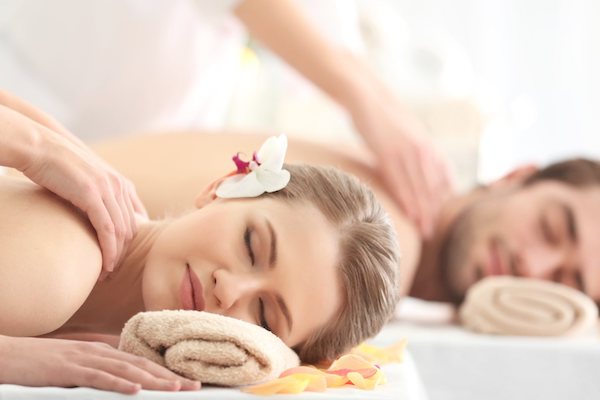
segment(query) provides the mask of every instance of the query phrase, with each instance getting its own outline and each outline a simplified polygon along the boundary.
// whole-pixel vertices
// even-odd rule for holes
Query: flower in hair
[[[273,136],[266,140],[258,151],[253,154],[252,160],[248,161],[243,161],[238,153],[232,158],[237,168],[235,175],[227,178],[220,184],[216,191],[216,195],[221,198],[235,198],[256,197],[266,192],[274,192],[283,189],[288,183],[290,179],[290,172],[282,168],[287,148],[287,137],[283,134],[276,137]]]

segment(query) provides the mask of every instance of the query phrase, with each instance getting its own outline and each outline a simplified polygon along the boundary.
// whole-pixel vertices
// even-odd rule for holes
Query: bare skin
[[[119,267],[107,280],[98,282],[102,261],[100,248],[88,219],[72,205],[22,177],[0,177],[0,216],[5,223],[0,226],[3,248],[0,259],[0,310],[0,382],[34,386],[86,386],[132,394],[141,388],[167,390],[194,389],[198,386],[152,363],[97,343],[87,344],[72,340],[110,340],[110,335],[118,335],[125,321],[139,311],[184,308],[182,282],[193,271],[202,283],[205,301],[202,310],[229,316],[265,326],[283,339],[290,347],[298,345],[329,321],[341,305],[336,269],[338,253],[337,232],[320,211],[310,204],[291,204],[266,198],[224,200],[215,198],[214,191],[218,186],[219,178],[200,193],[197,185],[188,208],[194,210],[178,218],[158,222],[139,217],[140,228]],[[267,262],[273,259],[275,235],[280,245],[275,253],[282,267],[277,268]],[[24,349],[35,347],[37,352],[23,356]],[[273,300],[279,296],[287,307]],[[250,233],[246,246],[244,229]],[[6,368],[14,365],[22,366],[15,369]]]
[[[600,298],[600,288],[596,263],[598,247],[593,244],[597,234],[597,214],[593,205],[596,194],[595,190],[581,190],[563,185],[544,184],[534,187],[522,187],[521,183],[538,169],[533,165],[525,165],[485,188],[479,188],[449,197],[443,204],[433,236],[429,240],[421,241],[412,225],[390,195],[365,152],[341,144],[331,145],[317,144],[291,139],[287,160],[291,162],[303,161],[314,164],[330,164],[356,175],[369,184],[390,215],[397,229],[402,256],[400,266],[401,294],[434,301],[457,302],[456,292],[463,292],[478,279],[489,274],[489,237],[521,238],[513,243],[503,239],[507,244],[506,254],[519,255],[524,262],[517,275],[560,282],[583,291],[595,300]],[[96,146],[96,150],[126,176],[133,180],[151,215],[176,213],[191,204],[196,188],[209,180],[211,176],[233,169],[231,147],[251,155],[266,135],[201,135],[190,132],[172,135],[136,137],[121,139]],[[473,207],[489,211],[474,213],[473,230],[469,253],[455,255],[455,264],[450,272],[455,288],[451,288],[444,273],[440,254],[455,223],[463,218],[463,212]],[[580,239],[575,245],[566,242],[568,225],[552,205],[557,199],[569,205],[576,218]],[[539,220],[550,227],[545,235],[558,240],[545,239]],[[527,204],[540,204],[536,209],[527,209]],[[502,273],[514,273],[507,270]]]
[[[137,192],[151,217],[158,217],[178,215],[183,211],[191,208],[198,191],[216,177],[236,169],[231,159],[236,151],[244,152],[250,158],[265,140],[266,134],[251,134],[227,133],[211,134],[196,132],[182,132],[162,135],[129,136],[92,145],[93,149],[110,164],[135,183]],[[315,165],[331,165],[357,176],[371,187],[391,218],[398,233],[401,252],[401,275],[400,288],[402,296],[408,294],[420,256],[421,242],[417,231],[394,201],[366,151],[346,145],[339,146],[314,143],[289,137],[289,143],[286,162],[303,162]]]
[[[180,377],[165,368],[142,358],[119,351],[98,341],[100,337],[87,337],[96,343],[87,343],[78,341],[41,339],[33,337],[46,334],[65,324],[85,301],[95,285],[101,270],[102,259],[95,232],[86,217],[66,201],[27,180],[0,176],[0,238],[2,245],[0,262],[0,382],[32,386],[84,386],[130,394],[135,393],[141,389],[167,390],[198,389],[199,384]]]

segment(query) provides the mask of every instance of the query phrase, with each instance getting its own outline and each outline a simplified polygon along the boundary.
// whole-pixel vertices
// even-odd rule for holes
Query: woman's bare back
[[[58,328],[72,316],[83,303],[91,291],[99,275],[101,264],[101,256],[95,233],[84,216],[71,205],[50,192],[23,178],[0,176],[0,255],[0,335],[23,336],[36,336],[50,332]]]

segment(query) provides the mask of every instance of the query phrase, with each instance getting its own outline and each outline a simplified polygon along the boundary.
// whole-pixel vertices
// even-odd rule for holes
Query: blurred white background
[[[328,38],[364,56],[396,93],[424,119],[434,140],[455,164],[461,188],[500,176],[518,164],[528,162],[545,163],[555,159],[577,155],[600,156],[600,84],[600,0],[295,0]],[[347,116],[322,94],[250,39],[246,41],[241,26],[230,14],[223,18],[225,0],[88,1],[70,0],[0,0],[0,86],[48,111],[86,141],[121,133],[184,129],[194,126],[214,130],[230,129],[279,131],[332,143],[361,142]],[[181,56],[201,48],[194,61]],[[171,99],[172,108],[165,111],[160,99]],[[188,91],[190,81],[202,90]],[[179,93],[196,93],[182,99]]]
[[[595,0],[361,0],[297,0],[319,28],[335,41],[363,54],[406,102],[423,117],[438,144],[457,167],[460,187],[468,187],[476,180],[485,182],[502,175],[518,164],[529,162],[544,163],[561,158],[580,155],[600,156],[600,79],[600,2]],[[252,42],[242,57],[242,67],[233,102],[226,121],[227,126],[279,130],[329,141],[360,141],[345,115],[307,83]]]

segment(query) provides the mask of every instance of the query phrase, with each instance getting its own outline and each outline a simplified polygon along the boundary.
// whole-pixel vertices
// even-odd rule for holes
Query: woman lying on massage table
[[[126,321],[141,310],[196,309],[238,318],[270,329],[307,362],[333,358],[378,332],[393,311],[399,292],[397,285],[398,252],[396,235],[389,218],[371,192],[356,179],[334,169],[304,165],[282,165],[287,143],[284,136],[269,139],[249,164],[237,157],[233,173],[213,181],[195,199],[195,209],[181,216],[157,221],[136,215],[138,231],[108,278],[99,281],[103,261],[97,237],[88,219],[73,205],[26,179],[0,176],[0,382],[36,386],[87,386],[133,394],[141,388],[164,390],[195,389],[200,385],[177,376],[159,366],[103,344],[63,339],[92,334],[118,335]],[[14,160],[22,154],[0,154],[14,165],[28,165]],[[231,154],[239,148],[232,142]],[[203,149],[198,149],[198,157],[202,159]]]

